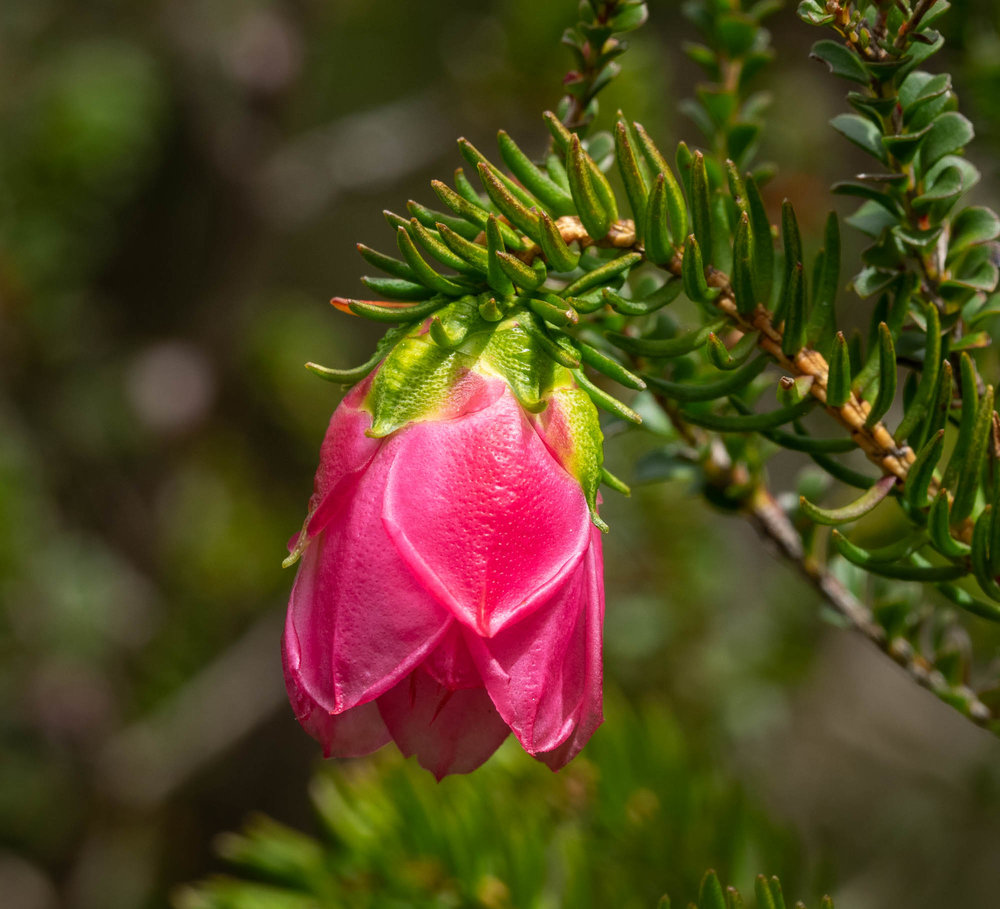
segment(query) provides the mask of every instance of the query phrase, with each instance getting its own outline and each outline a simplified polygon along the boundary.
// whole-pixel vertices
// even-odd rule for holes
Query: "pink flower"
[[[600,533],[590,519],[597,481],[585,492],[580,465],[581,392],[570,382],[545,393],[547,404],[538,414],[524,410],[506,380],[487,371],[463,370],[420,416],[384,433],[373,433],[373,418],[383,394],[371,377],[351,392],[333,414],[323,446],[308,518],[295,546],[303,555],[289,604],[283,647],[285,681],[297,719],[331,757],[368,754],[391,740],[437,776],[471,771],[485,761],[512,730],[526,751],[557,770],[578,753],[602,720],[601,645],[604,608]]]

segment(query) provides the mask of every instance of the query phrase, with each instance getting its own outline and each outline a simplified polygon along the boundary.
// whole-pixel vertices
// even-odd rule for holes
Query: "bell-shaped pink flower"
[[[288,610],[282,653],[286,683],[297,718],[330,756],[365,755],[391,740],[437,776],[471,771],[485,761],[512,730],[526,751],[558,770],[581,749],[602,720],[601,640],[604,608],[600,533],[591,520],[597,482],[586,492],[579,463],[580,406],[572,383],[547,393],[546,404],[537,414],[523,408],[505,379],[488,371],[463,370],[420,416],[382,434],[373,431],[373,378],[354,388],[334,413],[323,446],[309,516],[294,546],[302,555]]]

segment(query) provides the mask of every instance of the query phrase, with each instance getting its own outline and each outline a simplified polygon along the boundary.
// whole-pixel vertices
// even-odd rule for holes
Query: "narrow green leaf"
[[[932,302],[925,308],[926,328],[926,344],[923,368],[913,401],[907,409],[894,435],[897,442],[903,441],[918,427],[928,410],[935,392],[941,361],[941,348],[940,319],[936,305]]]
[[[700,152],[695,152],[691,172],[692,199],[691,203],[693,227],[692,232],[704,254],[711,256],[712,252],[712,233],[711,196],[704,155]]]
[[[452,250],[446,243],[442,242],[439,231],[433,231],[423,226],[417,219],[413,218],[410,223],[410,236],[443,265],[463,274],[479,278],[485,274],[485,268],[480,268],[472,264]]]
[[[952,512],[952,521],[960,521],[969,517],[974,509],[980,486],[980,479],[993,423],[994,405],[994,388],[988,385],[986,391],[978,406],[975,423],[968,450],[963,460],[955,490]]]
[[[434,295],[434,291],[422,284],[395,278],[385,278],[370,276],[362,276],[361,282],[379,296],[391,301],[409,302],[426,300]]]
[[[576,325],[579,319],[576,311],[563,299],[553,294],[545,294],[545,299],[540,299],[536,296],[527,300],[527,304],[539,317],[552,324],[564,328]]]
[[[857,448],[856,442],[849,438],[815,438],[811,436],[791,433],[781,430],[771,430],[766,435],[769,440],[787,449],[809,453],[818,453],[822,454],[854,452]]]
[[[960,375],[961,409],[958,435],[941,484],[946,488],[953,488],[959,476],[966,455],[972,442],[975,429],[979,398],[978,393],[979,377],[972,357],[967,353],[963,353],[960,358]]]
[[[640,241],[642,240],[646,217],[646,206],[649,190],[629,134],[628,126],[622,119],[615,124],[616,159],[629,202]]]
[[[355,368],[342,370],[328,368],[312,362],[306,362],[305,368],[324,380],[340,384],[353,385],[367,377],[378,364],[385,355],[385,351],[379,350],[365,363]]]
[[[778,305],[775,311],[775,319],[779,321],[785,317],[785,312],[790,296],[791,284],[794,279],[794,272],[797,266],[804,262],[801,236],[796,216],[790,202],[786,198],[782,205],[782,240],[784,256],[783,261],[783,279],[782,290]]]
[[[774,266],[774,241],[768,216],[756,180],[748,174],[745,181],[753,247],[754,279],[757,300],[769,307],[772,290]]]
[[[786,356],[793,357],[806,343],[807,311],[804,269],[800,261],[792,271],[782,306],[785,316],[785,322],[782,343],[782,350]]]
[[[481,162],[478,167],[478,173],[488,195],[498,210],[502,214],[525,235],[538,242],[540,235],[539,217],[537,211],[533,212],[528,210],[513,194],[509,192],[498,176],[497,172],[487,164]]]
[[[565,288],[563,292],[566,296],[573,296],[581,294],[593,288],[609,283],[620,275],[627,274],[630,269],[642,261],[643,257],[641,253],[635,252],[628,252],[611,260],[582,276]]]
[[[842,507],[833,509],[822,508],[809,501],[805,496],[800,496],[800,507],[807,517],[815,523],[826,525],[840,525],[856,521],[870,512],[885,499],[895,484],[896,478],[892,476],[884,476],[852,503]]]
[[[835,324],[835,304],[840,282],[841,260],[841,238],[838,218],[836,212],[830,212],[827,217],[824,233],[824,244],[813,290],[813,306],[807,330],[807,342],[816,345]]]
[[[971,550],[971,558],[973,570],[976,580],[983,592],[992,600],[1000,600],[1000,586],[997,582],[996,577],[990,566],[990,555],[988,549],[992,511],[992,507],[988,506],[981,514],[974,525]]]
[[[676,253],[673,243],[668,217],[669,200],[666,178],[662,172],[655,177],[653,188],[646,203],[643,231],[646,255],[651,263],[659,265],[669,264]]]
[[[865,424],[868,429],[876,425],[888,411],[894,399],[897,385],[897,367],[895,350],[891,333],[886,322],[879,322],[879,359],[880,367],[878,392]]]
[[[950,584],[942,583],[936,585],[937,589],[953,603],[969,613],[993,622],[1000,622],[1000,604],[987,602],[975,598],[965,590]]]
[[[949,497],[947,491],[941,490],[935,498],[929,510],[927,527],[931,542],[939,552],[949,558],[961,558],[967,556],[970,552],[969,545],[954,538],[951,533],[951,513]]]
[[[645,381],[617,361],[603,353],[592,345],[582,342],[578,342],[579,350],[584,363],[624,386],[636,390],[643,390],[647,387]]]
[[[918,565],[903,563],[885,563],[873,561],[867,551],[850,542],[837,530],[833,530],[831,539],[836,549],[846,560],[875,574],[894,579],[925,582],[940,582],[956,580],[966,575],[965,568],[953,565]]]
[[[836,480],[859,489],[867,489],[871,487],[877,482],[877,478],[872,478],[844,465],[820,452],[811,451],[807,453],[813,461]]]
[[[545,282],[547,275],[544,264],[540,259],[536,260],[533,267],[526,264],[515,256],[509,253],[498,251],[495,255],[498,264],[515,285],[529,292],[535,290]]]
[[[630,300],[623,297],[610,288],[606,288],[602,291],[604,299],[610,304],[615,311],[627,316],[638,316],[647,315],[673,302],[679,295],[683,287],[682,281],[673,279],[668,281],[652,294],[642,300]]]
[[[485,227],[488,255],[487,282],[492,289],[502,296],[511,296],[514,292],[514,285],[507,273],[502,267],[498,258],[497,254],[506,251],[504,238],[500,223],[496,216],[491,214],[488,218]]]
[[[741,314],[748,315],[755,310],[757,302],[754,283],[753,249],[749,216],[744,210],[741,215],[737,227],[733,247],[732,287],[738,310]]]
[[[935,468],[943,453],[944,428],[935,433],[920,450],[916,459],[908,471],[904,492],[905,499],[911,508],[915,510],[921,510],[927,506],[928,500],[928,489],[933,477]]]
[[[755,886],[754,886],[758,909],[777,909],[776,905],[766,878],[764,875],[758,875],[755,879]]]
[[[601,476],[601,482],[616,492],[627,497],[631,496],[631,488],[623,481],[617,477],[604,467],[602,467]]]
[[[769,358],[762,354],[739,369],[730,372],[722,378],[707,382],[671,381],[651,376],[646,376],[647,383],[653,388],[658,390],[675,400],[686,403],[713,401],[737,392],[749,385],[769,364]]]
[[[665,202],[674,246],[681,246],[689,232],[687,207],[680,184],[666,160],[640,123],[635,123],[634,127],[642,151],[652,170],[663,175],[666,195]]]
[[[480,275],[486,275],[488,267],[488,253],[485,247],[469,240],[454,231],[444,223],[438,222],[436,226],[439,235],[447,248],[465,261]]]
[[[403,306],[395,307],[383,306],[366,301],[352,300],[347,301],[349,310],[355,314],[374,321],[392,323],[400,323],[416,321],[430,315],[446,303],[446,298],[436,295],[423,302],[419,302],[411,306]]]
[[[605,336],[615,346],[627,352],[642,356],[672,358],[686,354],[703,346],[706,342],[709,335],[720,330],[729,323],[726,319],[720,319],[678,337],[666,339],[638,338],[613,332],[606,332]]]
[[[371,265],[380,269],[390,275],[414,283],[418,282],[416,274],[410,266],[404,262],[370,248],[364,244],[358,243],[356,247],[361,256]]]
[[[424,226],[431,229],[437,229],[438,223],[444,223],[454,232],[469,240],[474,240],[482,227],[464,218],[435,211],[411,200],[406,203],[408,211]],[[387,211],[385,214],[394,228],[409,225],[409,220],[400,218]]]
[[[758,414],[728,414],[724,415],[684,410],[684,417],[690,423],[712,430],[722,432],[758,432],[777,428],[804,415],[817,403],[815,397],[809,396],[799,402],[768,413]]]
[[[543,205],[548,213],[556,217],[573,214],[575,210],[571,195],[537,167],[503,129],[498,134],[498,143],[501,156],[508,168],[521,182]]]
[[[457,168],[454,173],[454,182],[456,191],[473,204],[479,206],[484,206],[483,201],[479,193],[466,176],[463,168]]]
[[[572,197],[583,226],[593,239],[601,239],[606,235],[616,215],[604,205],[594,176],[595,166],[584,150],[578,136],[573,134],[570,144],[566,164]]]
[[[710,333],[707,341],[706,350],[709,360],[716,368],[726,371],[736,369],[742,366],[756,350],[759,339],[759,332],[750,332],[742,336],[731,349],[727,349],[721,339],[714,333]]]
[[[843,332],[837,331],[829,363],[829,371],[827,385],[827,405],[834,407],[841,407],[845,405],[851,396],[851,382],[852,370],[849,347]]]
[[[466,139],[460,138],[458,143],[461,154],[472,166],[480,170],[485,167],[506,192],[509,196],[513,197],[525,211],[538,206],[539,200],[533,197],[530,192],[516,182],[505,175],[494,165]]]
[[[540,226],[539,244],[543,254],[554,271],[561,272],[571,272],[579,265],[580,253],[570,248],[563,239],[559,229],[549,216],[542,213],[539,220]]]
[[[440,181],[432,181],[432,187],[443,202],[457,214],[482,230],[485,230],[488,218],[492,215],[485,209],[476,206]],[[510,226],[502,222],[498,222],[500,231],[503,236],[504,242],[508,250],[517,251],[523,249],[524,245],[520,238]],[[419,221],[421,217],[414,212]]]
[[[532,338],[545,353],[559,364],[570,369],[579,369],[581,362],[580,356],[567,348],[560,345],[550,338],[543,326],[536,319],[531,317],[533,313],[528,312],[524,317],[518,317],[518,323]]]
[[[780,881],[776,876],[772,876],[768,882],[776,909],[786,909]]]
[[[682,279],[685,293],[692,301],[700,303],[710,303],[720,292],[718,288],[710,288],[706,279],[700,246],[693,234],[687,238],[682,263]]]
[[[722,886],[714,870],[708,870],[700,883],[698,901],[699,905],[698,909],[727,909],[725,897]]]
[[[408,232],[402,227],[397,230],[397,243],[404,258],[416,274],[418,282],[436,292],[453,296],[458,296],[465,293],[466,289],[435,271],[421,256]]]
[[[637,425],[641,425],[643,421],[640,415],[623,403],[595,385],[589,380],[582,370],[574,370],[573,375],[578,385],[589,396],[596,406]]]

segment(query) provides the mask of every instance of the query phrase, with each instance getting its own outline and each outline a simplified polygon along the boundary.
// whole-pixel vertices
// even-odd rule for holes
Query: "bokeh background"
[[[460,134],[487,151],[499,126],[536,152],[546,142],[539,112],[554,105],[569,58],[557,37],[575,19],[575,0],[284,0],[5,0],[0,6],[0,903],[7,909],[166,907],[184,883],[225,869],[212,844],[255,810],[309,832],[320,830],[306,790],[320,757],[287,708],[280,676],[279,637],[291,574],[280,567],[285,541],[301,522],[321,437],[340,393],[303,370],[306,359],[342,368],[368,358],[374,329],[329,308],[332,294],[361,295],[355,241],[392,248],[381,210],[432,198],[428,180],[452,174]],[[352,905],[563,905],[559,866],[580,873],[587,905],[651,906],[664,890],[686,899],[710,865],[747,890],[757,870],[781,873],[789,892],[810,899],[829,889],[840,907],[998,906],[1000,887],[1000,744],[916,688],[862,642],[825,623],[818,600],[741,525],[709,510],[681,479],[606,502],[608,720],[584,755],[559,778],[508,748],[478,775],[441,784],[390,754],[320,776],[359,804],[423,800],[427,837],[405,836],[406,815],[382,806],[386,854],[343,833],[338,860],[365,873]],[[858,162],[825,122],[843,108],[841,89],[807,53],[817,35],[785,8],[771,23],[779,58],[760,83],[776,96],[762,156],[780,165],[769,199],[791,196],[807,229],[816,229],[832,202],[827,189]],[[699,136],[675,111],[698,77],[679,49],[693,34],[674,2],[652,0],[650,25],[634,36],[623,74],[601,98],[605,117],[620,106],[666,144]],[[1000,15],[991,0],[959,0],[947,20],[951,46],[933,67],[950,69],[980,136],[969,153],[986,175],[976,195],[996,205],[1000,120]],[[518,884],[488,858],[519,837],[530,844],[559,842],[569,865],[544,859]],[[462,812],[480,860],[465,881],[432,832]],[[609,438],[609,464],[626,479],[649,442],[635,435]],[[390,877],[402,901],[380,900]]]

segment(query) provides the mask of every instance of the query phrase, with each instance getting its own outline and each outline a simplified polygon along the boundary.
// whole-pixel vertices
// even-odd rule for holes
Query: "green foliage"
[[[423,216],[419,232],[397,224],[401,262],[364,248],[361,253],[390,276],[364,281],[397,303],[345,303],[354,312],[380,319],[415,322],[463,295],[476,295],[497,317],[522,320],[553,360],[572,367],[579,384],[603,410],[630,424],[642,423],[638,410],[589,380],[583,363],[633,390],[638,375],[673,427],[670,455],[700,470],[708,499],[754,519],[766,492],[765,462],[781,447],[805,453],[834,480],[865,491],[853,503],[832,505],[806,496],[782,517],[796,544],[804,571],[821,588],[844,562],[881,577],[936,585],[948,603],[980,617],[996,617],[1000,544],[993,515],[1000,440],[992,387],[984,383],[972,355],[981,343],[975,332],[998,280],[993,241],[1000,235],[1000,218],[987,208],[960,204],[979,173],[961,154],[974,132],[957,107],[950,79],[919,68],[942,44],[931,26],[947,4],[887,7],[807,3],[799,7],[803,19],[832,28],[841,39],[818,41],[812,54],[851,86],[847,99],[856,112],[835,116],[832,127],[875,159],[871,172],[837,184],[833,192],[863,200],[848,222],[871,240],[851,284],[858,296],[871,300],[868,339],[841,332],[836,307],[842,272],[840,224],[832,212],[826,221],[822,250],[809,257],[793,204],[786,199],[775,231],[757,186],[767,173],[751,164],[764,99],[747,94],[747,85],[771,53],[761,21],[771,7],[692,3],[685,8],[707,40],[687,50],[712,79],[686,107],[709,139],[706,151],[679,144],[673,166],[642,125],[618,116],[613,137],[568,129],[555,114],[546,114],[553,148],[545,173],[501,131],[498,145],[509,176],[462,139],[459,148],[477,171],[484,193],[457,179],[455,190],[435,181],[436,192],[468,229]],[[882,547],[876,556],[844,535],[816,533],[816,525],[843,527],[874,516],[875,512],[915,545]],[[821,409],[847,432],[845,439],[817,439],[801,419]],[[994,721],[986,703],[946,695],[978,721]],[[860,450],[877,470],[875,477],[856,469],[845,456]],[[868,625],[881,647],[900,649],[888,629]],[[619,177],[632,218],[624,218],[609,176]],[[859,603],[870,596],[859,581],[850,581],[843,593]],[[423,257],[434,252],[455,274],[442,274]],[[935,471],[944,444],[950,451],[945,471]],[[898,504],[892,519],[880,507],[891,498]],[[769,386],[778,400],[776,409],[763,403]],[[920,657],[933,667],[936,655],[925,648]],[[869,605],[874,616],[882,613],[878,595]],[[956,677],[971,678],[967,662]],[[354,382],[363,369],[342,374]]]
[[[174,895],[177,909],[245,909],[250,906],[301,907],[429,907],[466,906],[486,909],[552,907],[651,909],[666,888],[695,892],[699,884],[696,870],[711,861],[750,882],[745,855],[772,862],[788,853],[785,838],[767,827],[737,788],[711,771],[674,716],[659,706],[633,711],[613,696],[609,704],[610,719],[581,756],[557,776],[527,759],[514,747],[505,747],[474,775],[435,782],[415,765],[388,751],[373,762],[327,766],[314,778],[311,793],[321,832],[313,837],[263,816],[252,817],[241,833],[220,836],[217,849],[240,876],[218,876]],[[700,906],[713,907],[723,890],[712,872],[700,884]],[[780,892],[775,879],[761,880],[767,894]],[[733,906],[735,890],[727,888],[722,906]],[[719,825],[697,823],[706,816],[726,819]],[[662,868],[662,875],[649,875],[649,868]]]

